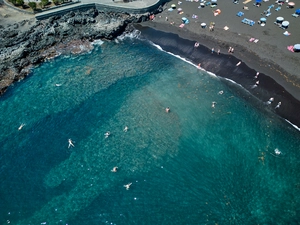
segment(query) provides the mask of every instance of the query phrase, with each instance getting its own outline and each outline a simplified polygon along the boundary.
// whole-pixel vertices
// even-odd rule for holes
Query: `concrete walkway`
[[[40,20],[45,19],[51,16],[64,14],[70,11],[78,10],[82,10],[91,8],[95,8],[100,11],[110,11],[126,13],[137,14],[145,13],[150,12],[156,9],[167,0],[137,0],[129,2],[125,2],[122,0],[98,0],[100,1],[92,0],[83,0],[64,6],[50,8],[49,10],[36,14],[36,19]]]

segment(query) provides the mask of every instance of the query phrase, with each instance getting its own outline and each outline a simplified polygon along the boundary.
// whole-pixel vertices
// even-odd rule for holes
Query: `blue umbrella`
[[[294,12],[297,14],[300,14],[300,9],[298,9]]]
[[[266,22],[266,18],[262,17],[264,18],[260,18],[261,23],[262,22]]]
[[[261,0],[256,0],[256,3],[261,3],[263,1]]]

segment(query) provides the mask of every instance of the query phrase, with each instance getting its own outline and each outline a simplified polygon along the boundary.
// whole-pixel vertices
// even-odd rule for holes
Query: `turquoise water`
[[[95,48],[91,53],[78,56],[60,57],[36,68],[31,76],[13,86],[0,100],[0,200],[0,224],[67,224],[72,225],[97,224],[299,224],[300,192],[299,156],[300,136],[298,131],[272,113],[268,108],[237,85],[211,75],[179,59],[160,51],[146,42],[134,39],[117,42],[107,42]],[[117,174],[110,171],[115,165],[119,168]],[[68,139],[72,139],[74,147],[68,148]],[[277,148],[283,153],[277,156],[273,150]],[[129,191],[123,186],[132,182]],[[165,113],[165,107],[170,107],[171,113]],[[108,131],[112,134],[107,138],[103,135]],[[127,132],[123,131],[125,125],[129,128]],[[214,109],[211,102],[216,102]]]

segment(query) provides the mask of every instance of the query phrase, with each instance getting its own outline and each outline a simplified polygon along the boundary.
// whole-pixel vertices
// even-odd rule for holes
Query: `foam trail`
[[[300,131],[300,128],[289,121],[290,120],[285,119],[285,121],[286,121],[296,129],[299,131]]]
[[[158,45],[153,43],[154,42],[149,41],[150,43],[158,49],[177,58],[195,67],[199,68],[198,65],[196,65],[190,61],[185,58],[182,57],[178,55],[174,54],[170,52],[168,52],[162,49],[161,46]],[[200,68],[201,70],[206,72],[213,77],[214,77],[218,78],[219,77],[215,74],[202,68]]]

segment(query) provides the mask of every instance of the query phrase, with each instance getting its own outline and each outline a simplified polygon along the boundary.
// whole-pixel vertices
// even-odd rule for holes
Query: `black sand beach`
[[[181,38],[176,34],[163,32],[150,28],[137,25],[136,27],[142,32],[142,36],[160,46],[166,51],[178,55],[187,59],[197,65],[197,64],[201,63],[201,67],[206,70],[212,72],[218,76],[230,79],[241,85],[253,95],[262,101],[262,104],[268,107],[281,117],[300,127],[300,101],[294,97],[271,77],[267,74],[259,73],[258,78],[254,78],[257,72],[243,62],[239,66],[235,66],[240,60],[232,54],[224,53],[217,54],[216,51],[212,54],[210,49],[202,45],[198,47],[194,47],[195,41]],[[270,98],[274,98],[274,101],[269,105],[266,104]],[[282,103],[279,108],[275,109],[278,102]],[[257,81],[259,81],[258,86],[254,86]]]

